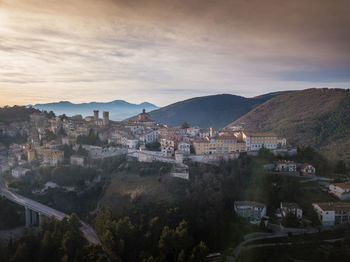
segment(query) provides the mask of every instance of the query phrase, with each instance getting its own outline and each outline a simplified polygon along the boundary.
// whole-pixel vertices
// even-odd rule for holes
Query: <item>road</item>
[[[70,216],[59,211],[25,197],[10,191],[2,180],[0,175],[0,195],[6,198],[11,201],[16,203],[24,207],[28,207],[29,209],[42,214],[47,217],[54,217],[59,220],[61,220],[66,217]],[[92,227],[85,223],[86,222],[81,221],[82,226],[80,229],[85,237],[89,243],[94,244],[100,244],[100,241],[96,233]]]

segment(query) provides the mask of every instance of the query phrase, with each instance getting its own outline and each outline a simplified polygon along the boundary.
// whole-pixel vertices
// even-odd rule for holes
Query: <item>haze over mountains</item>
[[[55,102],[56,103],[38,104],[32,106],[32,107],[40,110],[53,111],[57,115],[67,114],[65,115],[70,116],[80,114],[84,117],[89,116],[93,114],[93,110],[99,110],[102,114],[102,111],[110,111],[110,120],[120,121],[127,118],[131,117],[139,113],[144,109],[150,111],[158,108],[157,106],[150,103],[146,102],[139,104],[135,104],[129,103],[123,100],[116,100],[104,103],[102,102],[95,102],[76,104],[67,101]]]

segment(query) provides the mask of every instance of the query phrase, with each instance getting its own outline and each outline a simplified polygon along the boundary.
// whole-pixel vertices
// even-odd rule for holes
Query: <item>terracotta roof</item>
[[[320,203],[315,203],[312,205],[318,205],[322,210],[327,211],[350,211],[350,203],[348,202],[322,202]]]
[[[350,189],[350,182],[346,182],[342,183],[335,183],[332,185],[345,189]]]
[[[301,169],[303,169],[307,167],[308,166],[313,166],[311,164],[305,163],[301,165]]]
[[[264,133],[258,132],[244,131],[243,133],[247,136],[251,136],[258,137],[256,136],[263,137],[277,137],[277,135],[273,133]]]
[[[209,143],[209,140],[205,139],[198,139],[193,142],[194,143]]]

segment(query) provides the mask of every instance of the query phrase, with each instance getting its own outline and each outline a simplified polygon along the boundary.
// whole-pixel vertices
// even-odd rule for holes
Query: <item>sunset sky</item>
[[[160,106],[195,96],[223,93],[237,94],[249,97],[274,91],[320,87],[350,88],[350,1],[332,0],[256,0],[77,0],[0,0],[0,106],[18,104],[22,105],[67,100],[74,102],[107,101],[122,99],[136,103],[147,101]]]

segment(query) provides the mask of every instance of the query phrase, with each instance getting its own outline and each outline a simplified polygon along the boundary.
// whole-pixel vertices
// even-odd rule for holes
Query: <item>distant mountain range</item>
[[[313,146],[329,158],[335,160],[341,159],[347,161],[350,165],[350,94],[349,90],[339,89],[325,89],[309,89],[287,93],[273,98],[258,106],[229,125],[228,126],[244,124],[246,130],[250,130],[267,132],[271,131],[282,137],[286,137],[288,141],[296,145],[309,146]]]
[[[109,111],[111,120],[119,121],[133,116],[139,113],[144,109],[147,111],[158,109],[156,105],[146,102],[139,104],[134,104],[121,100],[115,100],[115,101],[103,103],[104,102],[97,102],[74,104],[67,101],[63,101],[59,102],[43,104],[30,105],[27,107],[32,107],[36,109],[49,111],[53,111],[56,115],[60,115],[65,114],[69,116],[80,114],[84,117],[93,115],[93,110],[100,110],[100,117],[102,117],[102,111]]]
[[[192,126],[207,127],[211,127],[221,128],[227,125],[250,111],[255,107],[263,103],[276,96],[283,94],[284,92],[278,92],[274,93],[271,93],[256,97],[250,98],[227,94],[214,95],[194,98],[178,102],[161,108],[150,112],[150,117],[158,122],[173,126],[177,126],[186,121]]]

